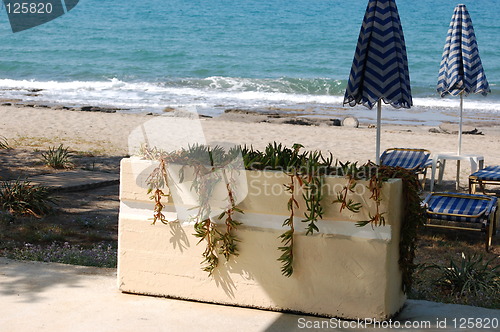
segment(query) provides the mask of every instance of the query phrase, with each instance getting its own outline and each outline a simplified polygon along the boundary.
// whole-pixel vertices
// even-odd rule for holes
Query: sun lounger
[[[424,149],[402,148],[391,148],[384,151],[380,158],[381,165],[389,166],[394,167],[401,167],[409,170],[413,170],[418,175],[423,175],[423,179],[421,181],[422,189],[424,189],[427,171],[428,168],[432,166],[432,159],[430,159],[431,151]]]
[[[485,185],[489,184],[492,185],[500,185],[500,166],[489,166],[485,168],[475,172],[469,176],[469,193],[474,194],[476,193],[476,187],[478,184],[485,195]]]
[[[491,240],[493,235],[496,231],[496,220],[497,198],[492,196],[452,193],[431,193],[426,198],[423,203],[426,209],[427,217],[428,221],[425,226],[444,228],[477,231],[486,231],[486,250],[489,251],[491,246]],[[430,220],[438,220],[446,222],[442,224],[430,223]],[[473,227],[473,224],[481,226],[477,228]]]

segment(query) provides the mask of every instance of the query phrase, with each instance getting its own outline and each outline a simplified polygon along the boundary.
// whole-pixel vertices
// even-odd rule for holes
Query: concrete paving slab
[[[0,332],[29,332],[33,331],[68,332],[133,332],[166,331],[170,332],[209,331],[313,331],[335,330],[340,331],[377,331],[391,327],[411,327],[405,331],[442,331],[458,331],[461,320],[471,318],[476,322],[500,320],[500,310],[496,310],[467,306],[443,304],[425,301],[409,300],[398,317],[389,322],[365,326],[362,322],[348,321],[259,310],[171,299],[125,294],[118,290],[116,282],[116,270],[48,263],[9,260],[5,258],[0,259]]]
[[[119,174],[107,173],[94,171],[80,170],[71,170],[49,174],[34,176],[28,179],[31,183],[48,187],[53,190],[60,191],[71,191],[88,189],[119,183]]]

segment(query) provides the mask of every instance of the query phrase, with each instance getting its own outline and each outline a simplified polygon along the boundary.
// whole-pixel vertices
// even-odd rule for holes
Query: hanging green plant
[[[310,235],[316,232],[320,232],[317,223],[323,216],[324,210],[321,204],[323,197],[324,175],[324,171],[330,167],[330,161],[324,161],[320,152],[317,151],[309,153],[302,166],[303,173],[302,178],[304,194],[302,195],[306,205],[306,211],[304,214],[305,219],[301,221],[307,224],[306,235]]]
[[[181,184],[185,178],[185,168],[190,167],[194,173],[191,189],[198,195],[198,205],[194,208],[197,212],[193,218],[194,222],[195,236],[200,238],[199,243],[205,241],[206,247],[203,253],[202,269],[211,275],[219,263],[219,255],[223,255],[226,260],[238,255],[237,242],[239,241],[234,234],[235,230],[241,223],[234,219],[235,212],[244,213],[235,205],[235,196],[232,187],[234,183],[233,177],[227,174],[234,171],[228,164],[240,150],[231,149],[227,152],[219,146],[211,147],[200,145],[195,145],[172,153],[163,152],[156,149],[150,149],[144,148],[142,152],[145,157],[159,162],[159,166],[155,168],[148,178],[149,193],[153,193],[151,199],[155,201],[153,220],[153,224],[159,220],[163,223],[169,223],[162,212],[164,207],[162,199],[171,195],[164,194],[162,188],[168,187],[168,164],[175,164],[182,165],[178,173]],[[212,213],[210,201],[215,186],[223,180],[228,194],[228,207],[218,216],[217,220],[224,220],[225,230],[219,230],[217,225],[210,217]]]
[[[147,158],[159,161],[159,165],[148,178],[149,190],[155,203],[153,221],[168,222],[162,212],[164,207],[162,200],[169,197],[171,193],[165,194],[163,188],[168,187],[168,164],[182,164],[179,174],[180,181],[184,181],[184,171],[186,167],[193,168],[194,176],[191,188],[196,192],[199,198],[195,220],[195,236],[207,244],[203,256],[203,269],[211,275],[218,264],[222,255],[227,260],[238,254],[236,229],[241,223],[235,219],[237,213],[244,213],[236,206],[233,173],[238,171],[230,163],[240,153],[242,157],[245,170],[269,170],[280,171],[286,174],[290,182],[283,185],[290,197],[286,206],[291,215],[283,221],[283,227],[289,228],[279,236],[281,244],[277,249],[282,252],[277,261],[282,262],[281,273],[288,277],[292,276],[294,269],[294,220],[300,207],[297,196],[300,188],[306,209],[301,222],[307,223],[305,235],[311,235],[320,230],[318,223],[323,217],[325,200],[324,193],[325,175],[336,175],[345,176],[347,180],[346,184],[337,194],[337,199],[330,203],[340,204],[340,211],[346,209],[357,214],[363,207],[362,204],[353,200],[349,196],[354,193],[359,180],[369,181],[367,187],[371,194],[370,198],[375,204],[375,215],[369,215],[369,219],[356,224],[361,227],[370,224],[374,227],[385,225],[384,212],[380,211],[382,184],[391,178],[401,178],[403,182],[404,208],[404,221],[401,226],[400,253],[399,263],[403,276],[403,289],[406,293],[411,289],[413,273],[415,269],[414,260],[418,229],[425,219],[424,211],[420,203],[418,180],[413,172],[401,168],[381,167],[371,163],[360,166],[356,163],[333,163],[332,154],[325,158],[321,152],[301,152],[302,145],[296,144],[289,148],[275,142],[270,144],[262,151],[254,150],[252,146],[236,147],[226,151],[220,147],[209,147],[197,145],[171,153],[164,153],[154,149],[145,150],[144,154]],[[225,227],[221,227],[212,221],[209,199],[215,186],[222,181],[226,184],[228,207],[217,217],[223,222]]]
[[[289,174],[290,179],[290,183],[285,185],[286,190],[290,195],[288,202],[287,207],[290,212],[290,216],[283,222],[283,227],[289,227],[289,229],[279,236],[283,245],[283,246],[278,247],[278,250],[283,251],[282,255],[278,259],[282,264],[281,271],[284,276],[290,277],[293,273],[293,263],[294,257],[293,253],[294,243],[294,234],[295,230],[294,225],[295,209],[299,208],[299,204],[295,198],[295,182],[300,181],[296,174],[291,173],[293,174]]]

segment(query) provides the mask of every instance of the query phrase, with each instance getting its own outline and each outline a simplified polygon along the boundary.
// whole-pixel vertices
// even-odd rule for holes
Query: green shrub
[[[451,258],[449,267],[434,265],[429,267],[439,269],[440,276],[436,283],[445,290],[457,295],[462,296],[467,295],[496,294],[500,294],[500,265],[492,265],[494,258],[487,261],[483,261],[483,255],[478,255],[466,256],[463,252],[461,259],[457,264]]]
[[[42,159],[45,164],[50,167],[57,169],[67,169],[75,167],[71,160],[72,156],[67,147],[65,149],[61,143],[57,148],[53,147],[49,147],[49,150],[45,152],[42,152]]]
[[[0,187],[0,206],[2,210],[7,211],[14,215],[32,215],[36,217],[39,217],[48,213],[51,211],[51,204],[53,201],[50,196],[50,192],[47,187],[34,185],[33,185],[28,181],[17,180],[13,181],[2,181]]]

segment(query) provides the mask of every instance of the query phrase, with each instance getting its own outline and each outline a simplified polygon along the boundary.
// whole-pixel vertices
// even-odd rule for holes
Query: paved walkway
[[[356,324],[351,322],[259,310],[162,298],[124,294],[118,291],[116,283],[116,271],[112,269],[105,269],[49,263],[23,262],[0,258],[0,332],[29,332],[36,331],[65,332],[139,332],[162,331],[174,332],[207,331],[264,331],[269,332],[329,330],[345,331],[341,324]],[[414,326],[429,323],[433,329],[404,329],[416,331],[427,330],[445,331],[437,328],[437,324],[444,325],[445,319],[449,330],[455,330],[453,319],[459,323],[461,319],[473,318],[484,322],[488,319],[500,319],[500,310],[495,310],[466,306],[441,304],[432,302],[409,300],[394,324]],[[381,328],[365,328],[356,326],[352,331],[375,331]],[[313,326],[325,327],[320,329]]]
[[[107,173],[94,171],[78,170],[72,170],[68,171],[60,172],[55,173],[35,176],[29,178],[29,181],[33,184],[42,185],[48,187],[53,190],[63,191],[81,190],[113,184],[119,183],[119,174]]]

